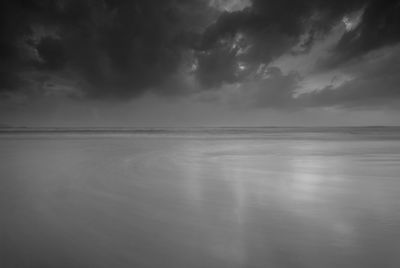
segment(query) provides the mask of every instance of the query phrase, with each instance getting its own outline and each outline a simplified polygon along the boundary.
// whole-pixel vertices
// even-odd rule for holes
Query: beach
[[[400,128],[221,128],[134,130],[89,130],[3,131],[0,136],[0,266],[5,268],[46,267],[278,267],[337,268],[400,267]]]

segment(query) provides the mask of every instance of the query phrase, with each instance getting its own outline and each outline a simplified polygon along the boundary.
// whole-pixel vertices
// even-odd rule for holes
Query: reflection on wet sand
[[[366,140],[356,141],[306,139],[302,140],[252,139],[192,139],[138,137],[93,139],[81,137],[77,138],[0,140],[4,150],[0,152],[1,162],[1,218],[4,243],[0,254],[2,267],[230,267],[398,267],[400,263],[400,189],[400,145],[395,141]]]

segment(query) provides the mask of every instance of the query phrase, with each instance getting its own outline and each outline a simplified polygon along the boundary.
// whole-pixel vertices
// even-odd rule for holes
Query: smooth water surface
[[[41,267],[206,267],[337,268],[400,267],[400,129],[342,129],[269,129],[209,130],[139,133],[132,132],[56,133],[0,133],[0,267],[10,268]]]

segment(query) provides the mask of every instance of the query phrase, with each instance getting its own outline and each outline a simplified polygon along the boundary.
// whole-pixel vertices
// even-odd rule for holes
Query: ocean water
[[[6,129],[0,130],[0,267],[8,268],[85,267],[205,267],[338,268],[400,267],[400,128],[369,127],[365,128],[215,128],[169,129]]]

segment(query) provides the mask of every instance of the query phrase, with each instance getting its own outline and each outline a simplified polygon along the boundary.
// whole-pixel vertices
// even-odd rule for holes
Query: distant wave
[[[261,138],[276,139],[354,139],[400,139],[400,127],[391,127],[369,126],[367,127],[212,127],[168,128],[145,128],[111,127],[43,127],[39,128],[23,127],[6,127],[0,128],[0,135],[38,134],[51,135],[55,134],[64,135],[73,135],[78,136],[87,135],[106,136],[110,137],[114,136],[118,137],[125,136],[129,137],[134,136],[174,137],[191,138],[236,138],[257,139]]]

